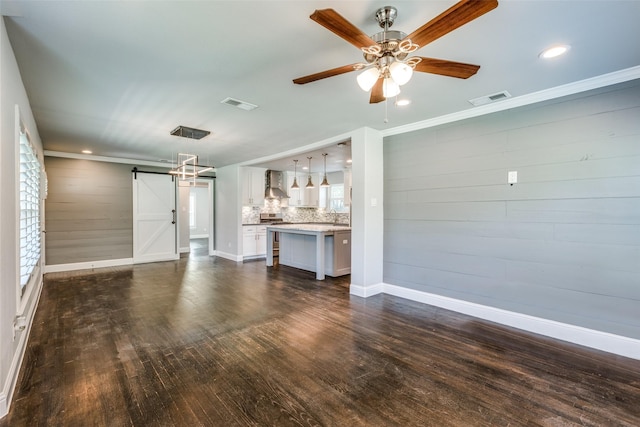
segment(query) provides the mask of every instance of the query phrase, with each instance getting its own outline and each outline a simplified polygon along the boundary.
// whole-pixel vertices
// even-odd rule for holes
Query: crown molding
[[[405,125],[392,128],[382,131],[383,137],[396,135],[480,116],[537,103],[608,86],[640,78],[640,66],[633,67],[594,77],[547,89],[485,105]]]
[[[100,156],[85,154],[62,152],[56,151],[44,150],[44,156],[65,158],[96,161],[104,162],[125,164],[141,166],[152,166],[170,169],[174,166],[170,163],[151,161],[123,158]]]

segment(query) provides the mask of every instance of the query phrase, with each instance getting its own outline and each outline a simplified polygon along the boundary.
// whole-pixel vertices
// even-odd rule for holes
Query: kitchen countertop
[[[278,225],[274,224],[270,225],[267,225],[268,228],[278,230],[283,230],[315,232],[329,232],[345,230],[352,230],[348,225],[340,224],[312,223],[298,223],[296,224],[286,224]]]

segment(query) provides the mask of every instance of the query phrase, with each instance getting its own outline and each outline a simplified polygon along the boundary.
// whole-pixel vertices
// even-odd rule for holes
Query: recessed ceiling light
[[[570,45],[555,45],[551,47],[546,49],[539,54],[539,57],[545,59],[555,58],[564,54],[570,49]]]
[[[411,102],[411,100],[407,99],[400,99],[395,102],[396,107],[397,106],[406,106],[410,104]]]
[[[92,154],[92,151],[90,150],[82,150],[82,153],[85,154]]]

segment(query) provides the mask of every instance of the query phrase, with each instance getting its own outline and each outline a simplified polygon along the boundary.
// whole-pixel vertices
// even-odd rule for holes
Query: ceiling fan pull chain
[[[385,114],[384,123],[388,123],[388,98],[385,98]]]

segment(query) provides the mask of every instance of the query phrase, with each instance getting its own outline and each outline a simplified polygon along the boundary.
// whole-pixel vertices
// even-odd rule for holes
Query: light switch
[[[517,171],[509,171],[508,174],[508,182],[509,184],[513,184],[517,183]]]
[[[377,198],[371,198],[371,206],[373,207],[377,206]]]
[[[347,243],[348,245],[348,240],[346,239],[344,239],[342,243],[346,245]]]

